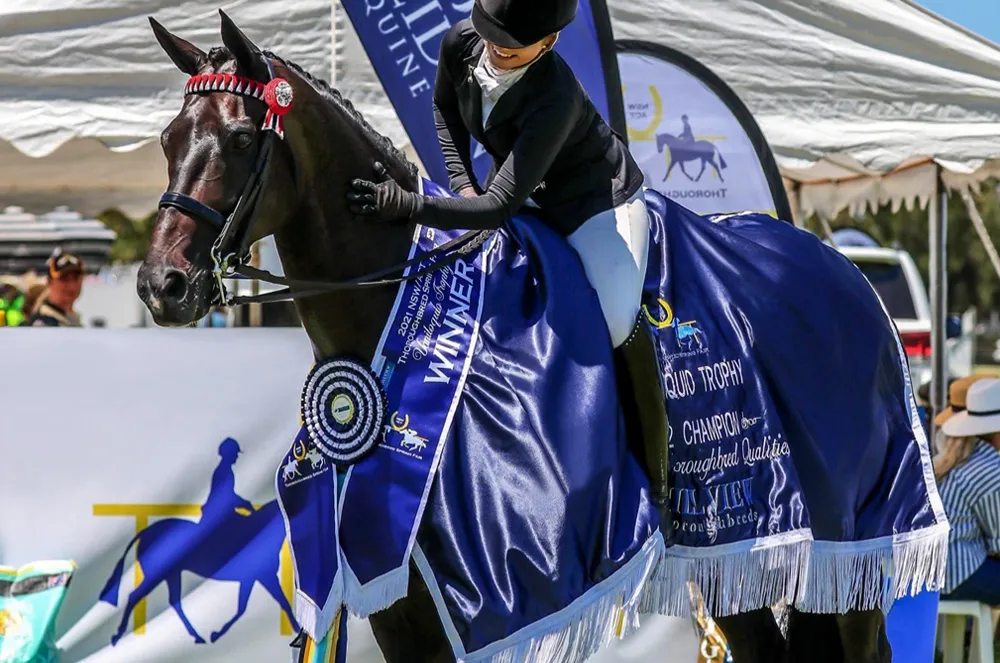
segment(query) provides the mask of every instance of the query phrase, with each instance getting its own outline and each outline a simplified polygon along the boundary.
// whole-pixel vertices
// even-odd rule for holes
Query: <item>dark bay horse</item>
[[[206,53],[152,21],[155,37],[179,69],[188,75],[233,74],[265,82],[270,80],[270,67],[294,88],[295,110],[271,156],[266,190],[256,201],[248,242],[273,234],[285,273],[290,279],[341,282],[406,262],[414,229],[413,224],[380,224],[352,217],[347,208],[346,191],[353,178],[374,178],[373,163],[382,162],[392,178],[409,191],[418,191],[418,171],[387,139],[375,132],[341,94],[294,65],[258,48],[223,13],[222,34],[224,45]],[[180,193],[212,209],[228,213],[237,209],[263,139],[264,103],[235,94],[213,93],[186,96],[180,112],[164,131],[161,140],[168,163],[169,191]],[[138,293],[159,325],[187,325],[205,316],[220,295],[213,273],[212,247],[220,231],[174,205],[159,210],[149,251],[138,275]],[[845,616],[803,616],[793,613],[787,646],[768,609],[719,620],[731,641],[736,663],[769,663],[781,661],[884,663],[884,620],[881,613],[856,613]],[[295,302],[303,324],[319,357],[348,353],[370,361],[397,292],[395,287],[335,290]],[[370,625],[388,663],[419,661],[442,663],[455,660],[426,584],[411,565],[408,595],[387,609],[370,615]],[[791,643],[803,643],[807,651],[789,658],[787,650]]]

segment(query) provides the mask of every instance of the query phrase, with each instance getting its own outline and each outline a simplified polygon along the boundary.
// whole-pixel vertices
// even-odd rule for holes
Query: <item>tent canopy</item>
[[[609,0],[616,37],[662,42],[696,58],[728,83],[748,106],[770,143],[791,193],[799,193],[801,211],[834,214],[840,210],[884,203],[927,203],[939,170],[947,186],[969,187],[1000,169],[1000,47],[941,18],[907,0],[825,0],[821,3],[793,0]]]
[[[788,0],[609,0],[616,36],[664,43],[695,57],[727,82],[749,106],[774,150],[789,189],[802,211],[832,213],[869,204],[926,202],[939,171],[950,187],[971,186],[1000,169],[1000,48],[905,0],[826,0],[822,3]],[[159,49],[145,18],[151,12],[168,28],[204,48],[219,44],[217,2],[194,0],[156,4],[134,0],[38,0],[27,5],[0,8],[0,78],[0,206],[14,204],[41,213],[63,203],[89,215],[114,204],[132,215],[150,212],[167,181],[157,137],[180,107],[183,78]],[[251,38],[321,76],[330,76],[335,52],[335,82],[374,126],[405,149],[409,143],[338,0],[222,3]]]
[[[166,185],[166,164],[157,141],[160,133],[180,109],[185,75],[179,72],[157,44],[146,17],[153,14],[166,28],[204,49],[220,45],[218,7],[223,7],[251,39],[325,79],[332,71],[331,0],[297,0],[277,2],[182,0],[175,2],[152,2],[137,0],[34,0],[0,6],[0,145],[0,207],[16,204],[34,212],[45,212],[64,204],[88,216],[115,205],[130,215],[149,214]]]

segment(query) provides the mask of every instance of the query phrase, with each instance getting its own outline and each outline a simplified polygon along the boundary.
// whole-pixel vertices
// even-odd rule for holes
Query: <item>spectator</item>
[[[972,600],[1000,607],[1000,530],[1000,413],[1000,379],[984,378],[975,381],[968,389],[966,397],[967,409],[956,412],[954,407],[942,426],[946,439],[942,453],[935,458],[934,469],[945,511],[951,525],[945,584],[941,598],[952,600]]]
[[[48,292],[27,324],[33,326],[60,327],[82,327],[80,319],[73,309],[75,302],[80,296],[85,269],[83,261],[78,257],[70,253],[65,253],[57,249],[48,260]]]
[[[943,453],[946,438],[942,426],[951,416],[966,409],[967,392],[973,383],[990,376],[979,374],[957,379],[950,379],[948,390],[948,403],[945,409],[933,418],[937,433],[936,438],[932,442],[932,453]]]

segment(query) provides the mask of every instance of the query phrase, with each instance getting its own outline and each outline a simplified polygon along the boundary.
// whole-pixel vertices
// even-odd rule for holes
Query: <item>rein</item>
[[[267,60],[270,81],[266,85],[245,77],[228,74],[200,74],[191,77],[185,86],[185,96],[205,93],[224,92],[253,98],[266,104],[267,110],[262,125],[263,138],[251,173],[233,210],[227,215],[186,194],[167,190],[161,197],[158,208],[176,208],[194,219],[210,226],[218,232],[210,252],[218,293],[218,303],[225,306],[295,300],[340,290],[387,286],[412,280],[441,269],[481,246],[495,231],[488,230],[470,231],[420,257],[354,278],[341,281],[315,281],[291,279],[249,266],[248,238],[257,216],[255,212],[261,193],[267,185],[270,161],[276,140],[284,140],[283,116],[292,108],[293,90],[287,81],[275,75],[273,61]],[[238,276],[283,286],[282,290],[253,296],[235,296],[227,291],[224,280]],[[403,274],[407,269],[443,255],[441,259],[410,274]],[[386,278],[395,273],[401,276]]]

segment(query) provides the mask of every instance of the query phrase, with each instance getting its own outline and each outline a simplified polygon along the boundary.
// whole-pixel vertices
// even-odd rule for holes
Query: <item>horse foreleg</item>
[[[217,631],[210,634],[210,640],[213,644],[224,635],[242,616],[246,611],[254,584],[254,580],[244,580],[240,582],[239,588],[238,607],[236,614]]]
[[[780,663],[784,661],[785,643],[772,612],[768,607],[731,616],[714,618],[724,635],[733,658],[733,663]]]
[[[706,167],[706,160],[703,156],[701,159],[701,168],[698,174],[694,179],[695,182],[700,181],[700,179],[703,175],[705,171]]]
[[[410,663],[414,661],[425,663],[454,663],[455,658],[438,616],[433,600],[424,581],[411,561],[408,595],[383,611],[373,613],[368,619],[377,643],[386,663]]]
[[[679,166],[683,174],[691,181],[695,181],[687,171],[684,165],[684,162],[679,162]]]
[[[846,657],[838,625],[837,615],[806,613],[789,609],[787,640],[788,654],[787,663],[868,663],[867,660]]]
[[[677,162],[672,160],[671,160],[668,167],[665,175],[663,179],[664,182],[668,179],[671,172]]]
[[[166,577],[166,581],[168,588],[168,602],[181,620],[190,635],[193,637],[196,644],[204,644],[205,640],[198,633],[189,621],[184,612],[182,606],[182,594],[181,575],[179,571],[175,571]]]

